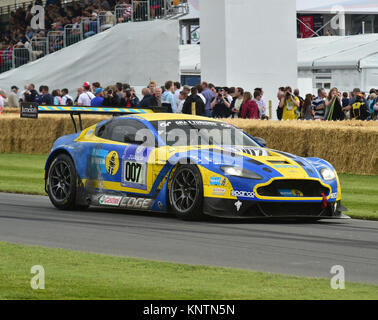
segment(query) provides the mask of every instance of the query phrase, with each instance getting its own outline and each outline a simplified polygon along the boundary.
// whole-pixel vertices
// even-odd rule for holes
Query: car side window
[[[125,143],[138,144],[142,144],[150,146],[155,146],[155,138],[153,132],[146,127],[143,123],[137,120],[131,119],[122,119],[118,120],[114,120],[107,124],[106,124],[104,129],[101,127],[98,131],[98,135],[102,138],[110,140],[117,142]]]

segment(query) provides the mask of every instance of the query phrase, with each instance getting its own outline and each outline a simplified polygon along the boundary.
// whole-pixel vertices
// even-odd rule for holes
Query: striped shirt
[[[325,109],[317,110],[315,109],[326,102],[325,101],[323,98],[317,97],[313,100],[312,104],[312,108],[315,112],[314,119],[319,119],[323,120],[325,116]]]

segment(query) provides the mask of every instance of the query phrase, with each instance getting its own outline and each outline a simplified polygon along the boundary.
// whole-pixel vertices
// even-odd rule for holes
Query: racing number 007
[[[126,162],[125,167],[125,179],[126,181],[135,182],[139,182],[140,177],[142,168],[142,166],[140,163]]]

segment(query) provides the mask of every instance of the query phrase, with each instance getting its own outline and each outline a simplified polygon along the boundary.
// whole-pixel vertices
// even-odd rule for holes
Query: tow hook
[[[326,209],[328,204],[327,203],[327,198],[325,194],[326,193],[321,193],[323,199],[321,207],[323,210]]]

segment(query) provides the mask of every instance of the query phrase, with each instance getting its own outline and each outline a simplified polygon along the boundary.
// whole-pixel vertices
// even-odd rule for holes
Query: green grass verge
[[[45,194],[44,189],[43,172],[44,164],[46,160],[46,155],[5,154],[0,154],[0,191],[8,192],[32,194]],[[367,176],[339,174],[342,188],[343,200],[343,204],[350,210],[347,214],[354,218],[378,220],[378,176]]]
[[[330,286],[330,280],[278,275],[237,269],[187,265],[152,261],[137,259],[78,252],[64,249],[51,249],[39,247],[19,245],[0,242],[0,299],[146,299],[150,300],[165,299],[187,299],[191,300],[218,299],[291,299],[378,299],[378,286],[355,283],[345,283],[345,290],[333,290]],[[45,290],[33,290],[29,284],[33,275],[30,268],[35,265],[42,265],[45,271]]]

